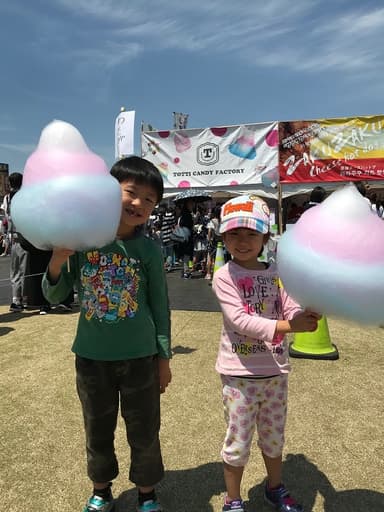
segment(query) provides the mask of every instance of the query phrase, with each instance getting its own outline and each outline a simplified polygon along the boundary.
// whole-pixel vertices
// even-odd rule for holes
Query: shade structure
[[[203,202],[211,199],[211,195],[208,191],[204,190],[194,189],[190,188],[184,190],[176,195],[173,201],[176,203],[184,201],[191,199],[196,202]]]

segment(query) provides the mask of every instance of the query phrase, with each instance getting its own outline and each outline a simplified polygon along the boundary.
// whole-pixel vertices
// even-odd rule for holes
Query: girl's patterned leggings
[[[224,412],[227,428],[225,439],[221,454],[225,463],[234,466],[245,466],[249,458],[253,435],[256,427],[258,435],[258,445],[264,454],[272,458],[280,456],[282,452],[284,443],[284,433],[287,409],[287,388],[288,374],[284,374],[270,378],[253,379],[221,375],[223,387],[223,398]]]

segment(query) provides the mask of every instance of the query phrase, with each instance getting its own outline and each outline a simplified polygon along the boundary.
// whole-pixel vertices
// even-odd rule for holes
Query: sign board
[[[279,171],[281,183],[356,181],[357,180],[384,180],[384,116],[366,116],[350,118],[322,119],[302,121],[279,122]]]
[[[232,186],[260,184],[271,187],[276,187],[278,183],[278,131],[277,122],[225,127],[219,127],[173,131],[141,132],[142,156],[152,162],[160,171],[164,180],[165,189],[197,187],[208,188],[214,186],[221,186],[227,188]]]

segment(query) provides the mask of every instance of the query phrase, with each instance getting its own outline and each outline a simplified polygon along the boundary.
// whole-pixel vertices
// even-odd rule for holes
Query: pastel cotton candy
[[[302,305],[325,315],[334,315],[364,323],[379,325],[384,321],[384,222],[371,210],[369,202],[359,194],[354,185],[347,185],[329,196],[324,202],[306,211],[294,226],[283,234],[278,244],[277,253],[277,263],[280,277],[288,293]]]
[[[24,171],[22,188],[12,197],[11,216],[18,231],[37,248],[48,249],[55,247],[63,247],[74,250],[83,250],[105,245],[115,238],[121,215],[121,189],[116,179],[111,176],[105,162],[88,148],[80,132],[71,124],[61,121],[53,121],[42,130],[38,147],[27,160]]]

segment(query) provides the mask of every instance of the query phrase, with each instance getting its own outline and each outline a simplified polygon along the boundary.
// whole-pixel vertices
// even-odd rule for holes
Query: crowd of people
[[[296,223],[303,213],[312,207],[322,202],[327,196],[327,192],[322,186],[315,186],[311,192],[308,200],[306,200],[301,204],[295,201],[292,201],[286,213],[286,223],[291,224]],[[361,181],[358,181],[354,183],[360,193],[369,203],[372,211],[377,214],[380,218],[384,220],[384,197],[372,191]]]
[[[180,276],[184,279],[190,279],[193,272],[198,272],[208,280],[212,279],[213,275],[215,256],[218,242],[222,241],[219,229],[220,206],[216,206],[210,209],[203,204],[196,204],[192,199],[188,199],[175,205],[162,205],[153,212],[147,224],[147,234],[159,244],[164,254],[164,264],[166,272],[181,268]],[[177,225],[185,229],[186,240],[179,241],[173,237],[174,230]]]

